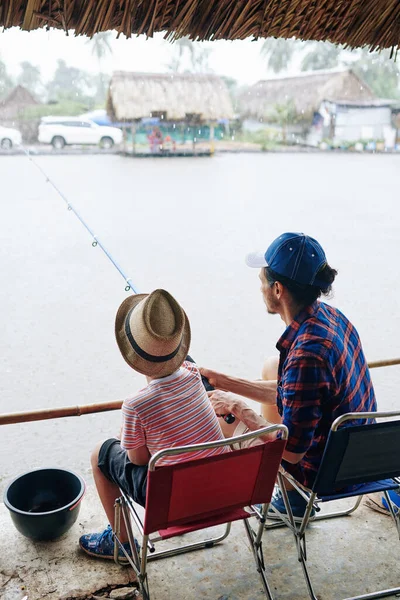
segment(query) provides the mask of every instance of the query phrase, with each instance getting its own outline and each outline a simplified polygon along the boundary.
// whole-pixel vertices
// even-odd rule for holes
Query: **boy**
[[[148,385],[133,397],[124,401],[122,408],[121,440],[109,439],[97,446],[92,455],[92,467],[97,490],[110,524],[103,532],[83,535],[79,541],[82,550],[92,556],[113,560],[114,546],[112,530],[114,523],[114,502],[120,495],[120,487],[139,504],[145,507],[147,476],[147,466],[151,455],[164,448],[214,441],[224,439],[218,420],[209,400],[196,364],[186,361],[190,343],[190,326],[187,316],[176,300],[165,290],[158,289],[150,294],[138,294],[124,299],[117,313],[115,327],[116,338],[121,354],[130,367],[146,376]],[[169,464],[225,452],[225,448],[163,458],[159,464]],[[129,554],[130,550],[124,523],[121,522],[121,540]]]

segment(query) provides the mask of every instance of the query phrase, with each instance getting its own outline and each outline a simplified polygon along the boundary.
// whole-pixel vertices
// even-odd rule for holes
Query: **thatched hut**
[[[241,117],[247,121],[249,128],[269,121],[276,107],[291,102],[300,120],[311,124],[314,112],[318,110],[324,100],[332,102],[339,101],[368,101],[376,98],[367,84],[363,81],[350,69],[336,69],[332,70],[305,72],[295,76],[277,77],[261,81],[255,84],[242,93],[239,99],[239,109]]]
[[[138,122],[147,119],[158,119],[164,127],[168,124],[178,131],[183,126],[190,127],[194,130],[202,125],[208,125],[210,129],[210,139],[213,139],[214,128],[218,121],[234,119],[234,113],[228,89],[223,79],[215,75],[199,74],[162,74],[127,72],[120,71],[114,73],[111,80],[107,100],[107,112],[112,121],[121,124],[126,129],[130,129],[134,140]]]
[[[9,95],[0,102],[0,124],[7,127],[14,127],[20,130],[23,136],[26,141],[31,141],[36,138],[37,128],[37,123],[25,118],[26,110],[30,108],[41,104],[32,94],[31,92],[21,85],[17,85],[9,94]]]
[[[215,122],[221,119],[232,119],[234,116],[232,104],[226,84],[220,77],[214,75],[194,74],[155,74],[118,71],[114,73],[111,79],[107,101],[107,112],[112,119],[119,122],[124,121],[130,122],[149,117],[161,116],[164,120],[180,122],[184,121]]]
[[[305,40],[324,40],[356,47],[371,45],[374,49],[396,47],[400,44],[400,3],[393,0],[370,0],[363,2],[352,0],[341,2],[334,0],[214,0],[158,0],[119,2],[100,2],[96,0],[86,0],[63,2],[44,0],[9,0],[0,4],[0,26],[6,28],[18,26],[28,30],[44,27],[53,27],[66,30],[74,29],[76,34],[92,35],[100,31],[114,30],[129,37],[133,34],[145,34],[151,37],[156,32],[165,32],[170,40],[189,35],[194,40],[236,39],[274,37],[290,38],[294,37]]]

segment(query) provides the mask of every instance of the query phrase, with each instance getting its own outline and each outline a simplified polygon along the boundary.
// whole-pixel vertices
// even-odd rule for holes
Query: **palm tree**
[[[22,61],[20,64],[21,72],[18,78],[18,84],[23,86],[34,94],[37,94],[39,90],[42,86],[41,79],[41,72],[39,67],[34,65],[28,61]]]
[[[195,46],[193,42],[187,37],[183,37],[174,42],[174,47],[177,51],[168,65],[169,70],[176,73],[180,72],[181,65],[185,54],[189,54],[190,60],[193,65],[195,50]]]
[[[301,64],[302,71],[312,70],[329,69],[334,68],[338,66],[343,48],[337,45],[332,44],[328,42],[313,42],[307,45],[311,48],[304,57]]]
[[[276,73],[280,72],[287,69],[296,51],[300,50],[303,46],[303,42],[293,39],[271,38],[267,38],[261,48],[261,54],[267,61],[267,66]]]
[[[14,85],[14,82],[12,78],[8,73],[6,64],[0,59],[0,100],[10,92]]]
[[[209,59],[211,52],[211,48],[199,42],[195,43],[187,37],[184,37],[177,40],[173,45],[176,50],[175,54],[166,66],[171,71],[177,73],[182,71],[182,62],[185,56],[188,56],[190,67],[186,71],[197,73],[205,73],[210,72]]]
[[[347,66],[351,68],[370,87],[377,97],[386,98],[398,99],[400,95],[399,83],[400,79],[400,68],[398,63],[390,57],[390,50],[385,50],[378,52],[370,52],[368,48],[364,48],[358,52],[358,56],[357,60],[351,62],[347,61]]]
[[[99,32],[86,42],[91,46],[91,53],[97,58],[99,69],[99,84],[98,95],[104,102],[106,85],[105,85],[103,69],[103,61],[107,56],[111,56],[113,51],[111,44],[111,40],[114,35],[110,32]]]

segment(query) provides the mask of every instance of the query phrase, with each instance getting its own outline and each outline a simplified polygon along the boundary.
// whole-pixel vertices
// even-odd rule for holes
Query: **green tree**
[[[271,116],[271,121],[275,122],[281,127],[282,133],[282,142],[286,144],[287,138],[287,130],[289,125],[295,124],[299,122],[300,116],[297,111],[294,103],[293,99],[289,99],[284,103],[275,105],[273,112]]]
[[[390,50],[384,50],[380,52],[371,52],[367,49],[364,49],[359,52],[359,58],[355,61],[348,64],[361,79],[365,81],[377,97],[383,98],[396,99],[400,97],[399,86],[399,79],[400,69],[399,64],[390,57]]]
[[[0,59],[0,100],[4,98],[11,91],[14,86],[14,82],[12,78],[9,74],[7,70],[6,64]]]
[[[86,42],[91,48],[92,55],[96,57],[98,64],[98,87],[96,96],[96,100],[101,104],[105,104],[106,93],[110,77],[104,74],[104,59],[112,55],[113,52],[111,42],[113,35],[111,32],[99,32]]]
[[[69,67],[63,59],[58,59],[57,66],[53,78],[48,85],[48,89],[49,101],[59,101],[84,102],[91,109],[94,105],[94,91],[96,88],[96,83],[89,74],[75,67]]]
[[[328,42],[312,42],[307,44],[307,52],[304,57],[301,64],[301,71],[327,69],[331,69],[337,67],[339,64],[343,48],[337,45],[332,44]]]
[[[286,70],[289,66],[296,52],[301,51],[304,46],[304,43],[298,40],[293,39],[273,38],[267,38],[261,48],[261,54],[266,60],[268,68],[272,70],[276,73]]]
[[[41,86],[41,72],[39,67],[34,65],[28,61],[24,61],[20,63],[21,71],[18,78],[18,84],[24,87],[34,94],[39,94]]]

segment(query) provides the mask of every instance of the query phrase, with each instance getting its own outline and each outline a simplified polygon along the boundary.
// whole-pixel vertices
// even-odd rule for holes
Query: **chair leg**
[[[213,538],[196,542],[179,547],[169,549],[162,551],[157,551],[149,555],[148,560],[149,562],[155,560],[168,557],[177,555],[200,549],[210,548],[227,538],[230,532],[231,528],[231,523],[227,523],[226,527],[224,531],[220,536]]]
[[[393,503],[387,491],[385,489],[384,491],[384,495],[392,518],[395,524],[399,538],[400,540],[400,511],[398,507]]]
[[[248,519],[244,519],[243,522],[253,553],[254,558],[256,565],[257,570],[260,575],[266,595],[269,600],[273,600],[272,593],[266,577],[265,570],[265,565],[263,553],[262,548],[262,542],[257,543],[257,537],[255,533],[250,526]]]

